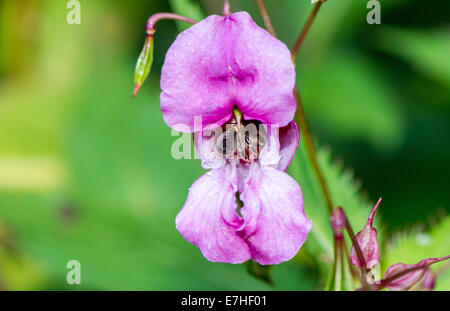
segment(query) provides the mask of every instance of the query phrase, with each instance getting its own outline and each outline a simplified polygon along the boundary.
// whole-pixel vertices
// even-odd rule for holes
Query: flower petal
[[[244,240],[236,234],[236,229],[242,225],[243,219],[237,215],[235,195],[237,190],[236,185],[236,172],[231,165],[227,165],[218,170],[213,170],[200,177],[191,187],[185,204],[179,213],[176,218],[176,228],[186,240],[195,245],[200,249],[204,257],[210,261],[218,262],[241,263],[250,259],[250,252],[248,247]]]
[[[221,125],[231,118],[233,108],[236,104],[242,112],[245,119],[257,119],[264,123],[285,126],[292,120],[296,107],[293,92],[295,81],[295,72],[288,48],[283,43],[255,24],[247,12],[238,12],[226,17],[213,15],[194,25],[180,34],[167,52],[161,75],[161,107],[164,119],[169,126],[179,131],[186,130],[177,125],[182,124],[188,125],[190,132],[194,131],[194,116],[202,116],[202,129],[213,122]]]
[[[409,269],[418,268],[414,270],[409,272],[404,275],[397,278],[384,285],[386,287],[392,290],[407,290],[414,286],[415,284],[419,282],[428,270],[428,268],[430,265],[440,261],[446,260],[450,258],[450,256],[445,256],[447,257],[425,259],[416,264],[405,264],[401,263],[395,264],[389,267],[386,271],[383,280],[381,280],[381,284],[388,282],[390,278]]]
[[[293,118],[296,108],[296,104],[293,94],[295,82],[295,71],[290,52],[286,45],[274,37],[264,29],[255,24],[248,12],[239,12],[232,15],[238,30],[238,35],[234,39],[233,59],[231,63],[232,73],[237,81],[235,89],[237,104],[242,112],[245,119],[256,119],[266,124],[276,124],[281,127],[287,125]]]
[[[286,171],[290,164],[293,158],[298,146],[299,140],[299,132],[297,124],[292,120],[288,125],[288,126],[280,128],[279,132],[280,144],[280,160],[277,167],[279,170]]]
[[[241,199],[244,203],[241,213],[245,220],[245,224],[242,230],[243,235],[249,247],[254,260],[263,265],[277,264],[290,259],[295,256],[306,239],[311,227],[311,222],[304,214],[304,204],[300,187],[290,176],[283,172],[269,167],[254,170],[245,190],[241,195]]]
[[[169,126],[178,130],[177,124],[187,124],[193,132],[194,116],[202,116],[202,126],[212,123],[222,124],[231,117],[233,103],[230,100],[228,77],[228,56],[230,49],[229,30],[226,26],[224,17],[212,15],[179,34],[177,38],[167,52],[161,75],[161,107],[164,119]]]

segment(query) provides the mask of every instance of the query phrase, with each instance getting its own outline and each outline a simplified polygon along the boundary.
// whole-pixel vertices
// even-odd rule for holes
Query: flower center
[[[267,143],[267,133],[264,126],[261,122],[255,120],[243,121],[233,118],[230,123],[228,123],[216,130],[216,136],[215,144],[216,152],[221,156],[223,156],[228,159],[238,159],[250,162],[257,160],[261,151]]]

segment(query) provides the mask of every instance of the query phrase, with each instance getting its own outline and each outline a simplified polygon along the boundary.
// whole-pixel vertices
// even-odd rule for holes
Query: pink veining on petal
[[[202,116],[202,129],[213,122],[221,125],[231,118],[234,105],[240,108],[245,119],[255,119],[267,124],[287,125],[293,118],[296,107],[295,100],[292,93],[295,82],[295,72],[289,50],[283,43],[255,24],[247,12],[238,12],[225,17],[216,15],[210,16],[180,34],[167,52],[161,75],[161,108],[164,119],[169,126],[180,131],[194,131],[194,116]]]
[[[375,213],[382,199],[380,198],[377,202],[369,217],[367,222],[365,226],[362,231],[358,232],[356,239],[361,249],[364,258],[366,262],[366,269],[368,270],[375,266],[379,262],[380,256],[380,252],[379,245],[377,237],[377,230],[373,226],[373,221]],[[352,246],[350,257],[352,264],[361,269],[361,264],[354,248]]]
[[[244,192],[241,196],[244,206],[241,210],[242,215],[246,222],[243,232],[243,236],[250,249],[253,260],[263,265],[279,264],[290,259],[295,256],[304,242],[311,228],[312,223],[304,214],[304,204],[301,190],[297,182],[284,172],[268,167],[257,169],[251,178]]]
[[[228,164],[220,169],[210,171],[199,178],[191,187],[186,201],[182,209],[176,217],[176,228],[186,240],[198,247],[206,259],[215,262],[241,263],[250,259],[251,255],[248,247],[244,240],[236,234],[236,229],[242,225],[243,219],[237,215],[235,211],[237,206],[235,201],[237,176],[235,168]]]

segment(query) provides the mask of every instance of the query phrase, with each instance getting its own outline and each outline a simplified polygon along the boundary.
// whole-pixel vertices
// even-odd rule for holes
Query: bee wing
[[[216,150],[220,155],[229,156],[234,154],[235,148],[235,135],[234,131],[226,130],[228,131],[226,131],[220,135],[218,137],[216,141]]]

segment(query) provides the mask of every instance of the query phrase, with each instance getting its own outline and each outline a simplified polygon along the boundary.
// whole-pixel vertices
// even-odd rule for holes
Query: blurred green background
[[[136,98],[131,100],[134,65],[143,43],[146,20],[152,13],[185,9],[186,0],[160,1],[81,1],[81,25],[68,25],[66,0],[0,0],[0,289],[115,290],[267,290],[272,288],[249,276],[242,265],[210,263],[175,231],[174,219],[185,200],[189,186],[203,173],[198,160],[173,160],[170,147],[175,139],[163,121],[159,106],[159,76],[165,53],[178,32],[176,22],[160,21],[155,38],[155,56],[151,75]],[[425,1],[415,0],[382,1],[381,25],[367,25],[365,0],[329,0],[323,6],[297,59],[298,81],[308,119],[318,145],[327,146],[332,158],[353,171],[365,197],[373,200],[382,195],[383,230],[388,237],[413,232],[423,239],[422,231],[441,223],[449,210],[450,142],[450,3],[446,0]],[[265,0],[279,38],[291,47],[312,8],[309,0]],[[297,259],[274,268],[275,290],[320,290],[319,273],[314,260],[302,249]],[[440,253],[420,251],[413,239],[406,243],[421,254],[399,258],[406,263],[416,263],[420,258],[449,255],[449,221],[438,240]],[[81,262],[82,284],[70,286],[66,282],[66,264],[72,258]],[[259,25],[263,25],[254,0],[231,0],[232,11],[248,10]],[[193,7],[207,14],[221,14],[222,1],[192,1]],[[305,194],[307,214],[319,207],[308,201]],[[362,224],[370,211],[365,207],[357,222]]]

